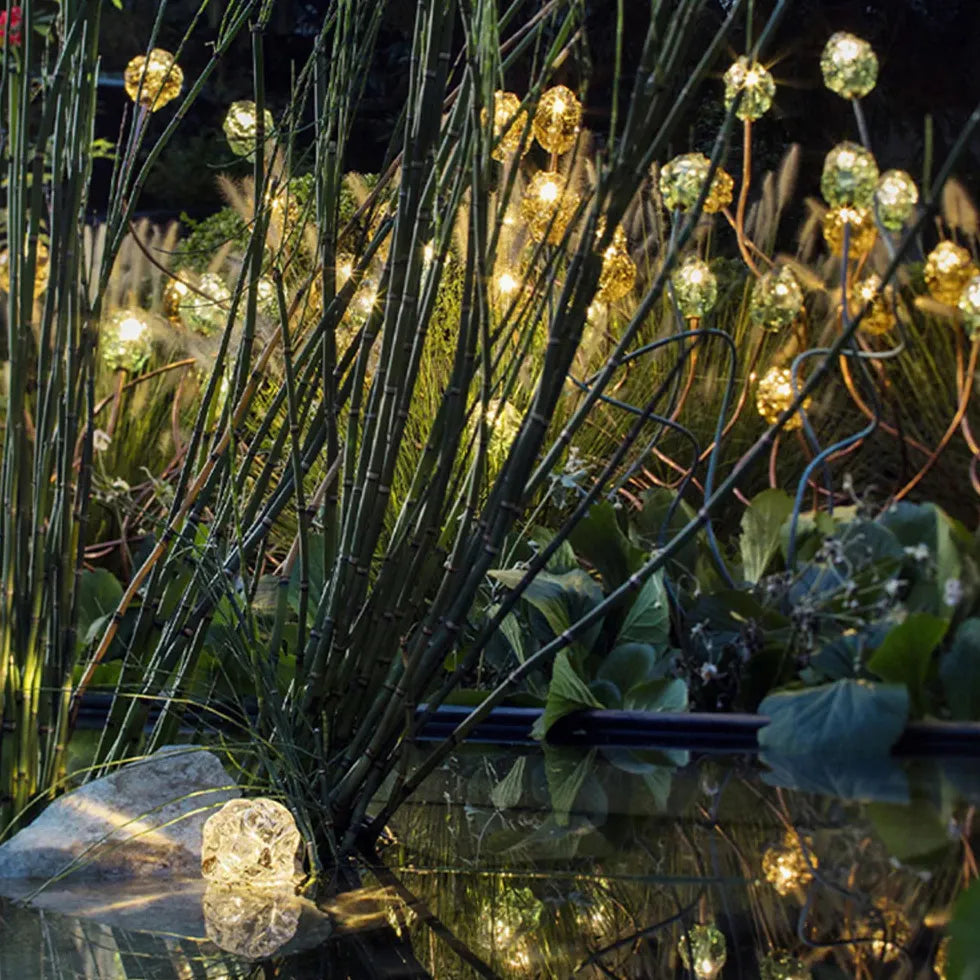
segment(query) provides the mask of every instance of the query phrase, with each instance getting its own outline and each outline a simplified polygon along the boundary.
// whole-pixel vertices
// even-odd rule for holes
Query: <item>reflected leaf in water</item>
[[[727,945],[724,935],[716,926],[709,924],[700,924],[692,927],[689,932],[681,936],[678,946],[678,951],[685,968],[692,971],[698,980],[714,980],[719,976],[727,958]]]
[[[291,891],[274,889],[248,890],[209,882],[202,900],[202,909],[208,938],[223,950],[252,959],[268,957],[285,945],[296,933],[300,915],[300,906]]]
[[[804,837],[804,842],[809,853],[805,854],[795,833],[787,832],[782,844],[770,846],[764,853],[762,861],[763,874],[779,895],[785,896],[798,889],[806,886],[813,878],[813,868],[819,865],[817,859],[812,852],[810,841]]]
[[[809,980],[811,974],[808,966],[799,958],[789,953],[783,952],[774,952],[760,960],[760,980]]]
[[[912,929],[908,918],[902,907],[888,897],[880,896],[873,900],[873,908],[869,914],[858,921],[856,928],[856,938],[861,941],[854,946],[859,957],[871,957],[885,963],[896,961],[910,940]]]

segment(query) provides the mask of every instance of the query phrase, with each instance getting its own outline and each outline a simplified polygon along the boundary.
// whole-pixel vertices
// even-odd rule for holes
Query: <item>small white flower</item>
[[[946,581],[944,585],[944,602],[947,606],[954,607],[958,605],[962,600],[964,596],[964,589],[962,583],[959,579],[951,578]]]
[[[927,561],[930,553],[927,545],[921,542],[914,546],[906,546],[904,549],[905,554],[911,557],[917,562],[921,563]]]
[[[706,662],[701,666],[699,671],[701,679],[705,684],[717,677],[719,673],[718,668],[715,664]]]
[[[98,429],[93,430],[93,451],[98,452],[107,450],[111,443],[111,438],[105,430]]]
[[[884,583],[884,591],[889,597],[894,599],[900,591],[903,584],[902,580],[895,578],[891,578]]]

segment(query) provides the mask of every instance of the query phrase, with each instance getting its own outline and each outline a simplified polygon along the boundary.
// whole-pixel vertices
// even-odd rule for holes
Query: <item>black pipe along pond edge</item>
[[[652,713],[610,710],[590,710],[573,713],[559,720],[547,734],[550,744],[644,748],[674,748],[726,752],[752,752],[758,749],[757,734],[769,721],[764,715],[726,713]],[[922,756],[980,756],[980,724],[931,721],[909,723],[893,750],[895,754]],[[466,741],[494,744],[538,744],[530,733],[543,712],[539,707],[495,707],[468,737]],[[255,720],[255,705],[247,703],[243,705],[190,706],[184,714],[216,730],[239,730]],[[438,741],[450,736],[473,710],[469,705],[443,705],[433,710],[419,737],[425,741]],[[89,691],[81,702],[78,723],[79,728],[98,729],[105,725],[113,696],[107,692]],[[151,702],[148,721],[151,725],[160,708]],[[416,714],[421,715],[428,709],[420,704]],[[189,727],[183,730],[189,734],[194,730]]]

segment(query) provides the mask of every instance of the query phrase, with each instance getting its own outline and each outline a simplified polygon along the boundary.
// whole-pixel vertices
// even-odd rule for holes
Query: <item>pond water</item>
[[[225,903],[207,895],[199,882],[145,886],[141,894],[114,884],[81,889],[60,912],[0,903],[0,977],[191,977],[682,978],[931,978],[954,897],[977,872],[971,845],[974,805],[980,795],[980,762],[960,759],[844,764],[841,760],[789,762],[746,757],[612,749],[488,749],[464,747],[394,817],[379,851],[380,863],[359,868],[357,885],[323,902],[319,912]],[[161,910],[168,902],[183,911],[170,919]],[[257,962],[239,954],[273,952]]]

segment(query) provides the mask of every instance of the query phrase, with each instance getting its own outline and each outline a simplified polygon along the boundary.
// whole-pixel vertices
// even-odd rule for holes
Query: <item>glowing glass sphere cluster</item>
[[[847,100],[865,97],[875,86],[878,74],[878,59],[870,44],[857,36],[846,32],[837,32],[830,37],[822,54],[820,64],[826,87]]]
[[[849,313],[852,317],[856,315],[866,306],[868,307],[859,324],[859,329],[874,335],[883,335],[895,327],[896,319],[887,296],[884,294],[882,280],[877,274],[871,274],[855,284],[850,301]]]
[[[146,363],[151,352],[151,342],[147,312],[140,309],[126,309],[117,311],[101,324],[99,343],[102,357],[107,367],[114,371],[137,371]]]
[[[759,962],[760,980],[810,980],[811,974],[810,970],[803,961],[789,953],[783,952],[773,952]]]
[[[160,109],[179,95],[183,85],[183,73],[171,53],[161,49],[152,49],[146,57],[142,55],[132,58],[124,70],[124,87],[127,94],[132,100],[151,112]]]
[[[521,110],[521,100],[514,92],[496,91],[494,95],[493,106],[493,138],[497,142],[491,152],[492,157],[501,162],[509,155],[522,150],[526,152],[529,144],[521,145],[527,121],[527,113]],[[486,123],[486,109],[483,113],[483,122]]]
[[[188,289],[178,302],[178,309],[182,322],[191,329],[207,336],[223,328],[227,319],[227,307],[231,299],[231,293],[221,277],[214,273],[203,273],[196,282],[196,291]]]
[[[596,296],[597,300],[607,303],[615,302],[627,296],[635,285],[637,269],[629,253],[625,233],[618,225],[614,232],[612,241],[606,248],[603,254],[603,262]]]
[[[972,339],[980,335],[980,274],[970,279],[964,288],[957,302],[957,306],[963,318],[964,324]]]
[[[859,257],[869,252],[874,244],[877,234],[872,214],[869,208],[845,206],[830,208],[824,215],[822,226],[824,238],[833,256],[843,256],[845,233],[847,238],[849,258]]]
[[[891,169],[881,175],[874,193],[874,202],[876,214],[882,225],[889,230],[900,230],[906,221],[912,216],[919,199],[918,189],[912,177],[906,171]]]
[[[786,895],[798,885],[806,884],[812,877],[812,873],[798,847],[783,846],[769,847],[763,857],[763,874],[780,895]],[[756,397],[756,406],[759,413],[768,424],[773,425],[782,413],[790,408],[794,400],[791,371],[786,368],[772,367],[757,382]],[[802,418],[798,412],[788,418],[784,426],[785,431],[791,431],[802,427]],[[801,407],[808,411],[811,400],[807,397]]]
[[[803,307],[804,298],[802,289],[796,276],[786,265],[762,275],[755,283],[749,307],[750,319],[766,330],[777,331],[789,326],[796,319]]]
[[[544,149],[553,154],[562,154],[571,149],[577,139],[582,117],[582,105],[573,92],[562,84],[551,88],[542,93],[533,121],[533,131],[535,137]]]
[[[812,865],[817,866],[816,856],[811,853],[808,861],[795,834],[787,832],[781,844],[771,846],[763,853],[762,866],[764,876],[777,893],[784,896],[809,883],[813,877]],[[773,377],[771,397],[773,401],[781,401],[780,409],[769,416],[760,408],[760,413],[772,424],[781,412],[788,408],[793,399],[791,372],[785,369],[772,369],[759,383],[760,394],[766,378]],[[795,428],[801,424],[798,416],[794,416],[787,424],[786,428]]]
[[[689,256],[671,273],[671,282],[677,307],[684,318],[701,318],[711,311],[717,300],[717,281],[707,263],[695,256]]]
[[[38,239],[36,250],[35,269],[33,288],[33,294],[36,300],[44,291],[48,282],[50,266],[48,247]],[[0,290],[9,294],[10,288],[9,250],[5,249],[0,254]],[[27,246],[25,241],[24,255],[27,253]]]
[[[679,956],[685,968],[691,971],[698,980],[715,980],[721,973],[727,958],[727,945],[724,935],[716,926],[709,924],[699,924],[691,927],[687,933],[681,936],[677,947]]]
[[[828,204],[834,207],[846,206],[867,207],[871,205],[879,179],[879,171],[873,155],[861,146],[852,142],[845,141],[833,148],[826,156],[821,179],[821,191]]]
[[[956,305],[966,285],[979,272],[970,254],[966,249],[950,241],[942,241],[928,254],[924,268],[924,277],[929,291],[933,298],[940,302],[950,306]]]
[[[880,896],[873,901],[874,910],[858,921],[855,926],[855,938],[863,941],[854,944],[855,953],[863,957],[870,957],[881,962],[888,963],[898,959],[911,937],[912,931],[907,915],[901,905],[886,897]]]
[[[222,125],[229,147],[236,156],[248,157],[255,153],[258,142],[258,116],[256,102],[248,100],[231,102]],[[273,136],[274,122],[271,112],[266,109],[263,113],[263,125],[264,141],[268,140]]]
[[[579,202],[578,196],[570,189],[566,180],[555,173],[548,171],[540,171],[528,182],[521,204],[521,215],[526,223],[531,237],[537,241],[546,240],[552,244],[559,244],[570,222],[574,216]]]
[[[723,75],[725,108],[729,109],[740,92],[744,93],[736,111],[736,116],[743,121],[755,121],[770,109],[775,91],[775,83],[769,71],[758,62],[750,62],[746,56],[740,56]]]
[[[690,153],[676,156],[662,168],[659,183],[661,194],[668,210],[688,210],[696,204],[710,173],[710,160],[702,153]],[[704,212],[709,214],[721,211],[732,202],[734,183],[732,177],[721,168],[717,168],[703,206]]]

